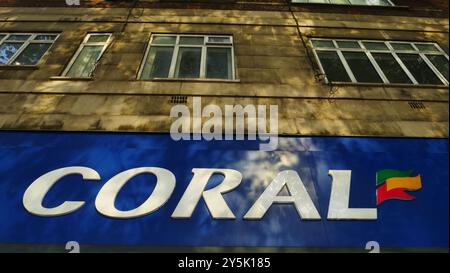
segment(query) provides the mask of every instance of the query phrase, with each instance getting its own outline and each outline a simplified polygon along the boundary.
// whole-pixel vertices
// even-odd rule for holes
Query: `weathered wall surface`
[[[94,130],[168,132],[171,120],[169,116],[171,96],[178,95],[188,96],[188,105],[192,104],[192,96],[202,96],[203,103],[228,104],[279,104],[280,132],[284,134],[323,135],[354,135],[448,137],[448,87],[426,87],[367,85],[328,86],[315,78],[314,72],[297,32],[291,13],[283,11],[191,10],[181,9],[134,9],[124,32],[120,32],[129,11],[125,8],[30,8],[2,7],[0,11],[0,32],[61,32],[59,39],[36,68],[0,67],[0,129],[5,130],[23,129],[32,130]],[[137,76],[151,33],[197,33],[234,35],[237,81],[140,81]],[[295,12],[302,32],[307,37],[383,39],[437,42],[448,53],[448,18],[435,18],[303,12]],[[101,60],[91,81],[58,79],[87,32],[114,32],[114,41]],[[409,101],[422,101],[425,109],[411,109]]]

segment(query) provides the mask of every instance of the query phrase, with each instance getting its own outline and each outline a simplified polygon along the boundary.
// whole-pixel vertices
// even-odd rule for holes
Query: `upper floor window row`
[[[139,72],[139,79],[172,78],[189,78],[212,79],[225,79],[232,80],[235,78],[234,74],[234,60],[233,37],[224,35],[179,35],[153,34],[151,38],[143,63]]]
[[[322,71],[326,76],[328,82],[374,83],[389,84],[439,85],[448,85],[449,81],[449,59],[447,54],[435,43],[388,41],[364,40],[311,39],[313,50]]]
[[[47,33],[0,33],[0,65],[36,65],[42,57],[49,49],[59,36],[57,34]]]
[[[425,85],[449,85],[449,62],[448,55],[436,43],[422,42],[335,39],[312,38],[311,45],[318,63],[328,82]],[[146,80],[157,79],[212,79],[235,80],[235,67],[233,41],[233,37],[229,35],[189,35],[167,34],[152,34],[138,73],[138,79]],[[45,33],[0,33],[0,65],[36,65],[57,39],[59,34]],[[90,78],[105,51],[112,42],[112,33],[91,33],[87,34],[63,71],[62,76],[72,78]]]
[[[395,6],[393,2],[390,0],[292,0],[293,3],[309,3],[326,4],[347,5],[353,5],[372,6]]]

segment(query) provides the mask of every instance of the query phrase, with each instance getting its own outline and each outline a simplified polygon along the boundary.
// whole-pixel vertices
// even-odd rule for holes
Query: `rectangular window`
[[[111,34],[107,33],[97,33],[93,34],[88,34],[85,38],[66,68],[63,73],[62,76],[78,78],[87,78],[91,77],[93,72],[95,69],[98,62],[99,61],[111,40]]]
[[[36,65],[57,39],[58,34],[44,33],[0,33],[0,65],[15,65],[19,66],[24,65]]]
[[[154,34],[151,38],[149,46],[144,58],[139,75],[139,79],[145,80],[159,78],[176,78],[211,79],[234,79],[234,59],[233,40],[231,36],[201,35],[183,35],[161,34]]]
[[[355,5],[374,6],[395,6],[393,2],[390,0],[292,0],[292,3],[313,3],[326,4],[347,5]]]
[[[448,76],[449,72],[448,61],[448,56],[436,43],[426,42],[375,41],[369,40],[327,39],[316,39],[312,38],[311,43],[314,53],[323,72],[326,76],[328,82],[378,83],[389,84],[439,85],[448,85]]]

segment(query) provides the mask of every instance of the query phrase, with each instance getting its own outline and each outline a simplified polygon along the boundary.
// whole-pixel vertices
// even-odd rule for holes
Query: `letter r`
[[[235,216],[226,203],[222,195],[223,194],[233,190],[240,185],[242,178],[241,173],[235,170],[229,169],[217,169],[195,168],[192,171],[194,175],[189,185],[173,213],[172,218],[180,219],[183,218],[190,218],[202,195],[204,199],[209,211],[214,219],[235,219]],[[224,176],[223,182],[219,185],[211,189],[205,191],[206,186],[211,177],[214,173],[221,174]]]

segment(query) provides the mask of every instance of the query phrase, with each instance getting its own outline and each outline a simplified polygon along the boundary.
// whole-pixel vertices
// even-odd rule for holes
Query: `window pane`
[[[412,50],[416,51],[415,50],[410,44],[404,43],[390,43],[392,47],[396,50]]]
[[[176,41],[176,37],[174,36],[155,36],[154,38],[153,36],[152,44],[175,44]]]
[[[9,60],[18,50],[22,45],[24,43],[3,43],[0,47],[0,64],[7,64]]]
[[[179,48],[177,59],[176,72],[176,77],[183,78],[199,78],[200,76],[201,51],[201,48],[188,48]]]
[[[334,82],[351,82],[351,81],[345,69],[336,52],[330,51],[318,51],[317,54],[320,60],[320,62],[324,70],[329,81]]]
[[[37,35],[34,40],[38,40],[42,41],[43,40],[47,41],[51,41],[56,39],[57,35]]]
[[[310,0],[307,2],[312,3],[329,3],[329,1],[327,0]]]
[[[163,47],[157,46],[159,47],[151,47],[145,65],[141,78],[143,79],[160,78],[168,78],[169,74],[170,67],[173,54],[173,47]]]
[[[439,51],[436,47],[435,45],[431,44],[415,44],[417,48],[421,51],[440,52]]]
[[[433,64],[441,73],[447,80],[448,82],[449,78],[449,62],[447,58],[445,56],[441,55],[426,55],[428,58]]]
[[[230,37],[209,37],[208,40],[208,42],[213,43],[231,43],[231,41]]]
[[[13,41],[11,40],[18,41],[23,41],[27,40],[30,36],[31,35],[10,35],[7,40]]]
[[[364,45],[367,49],[372,50],[389,50],[385,43],[381,42],[363,42]]]
[[[312,43],[315,48],[335,48],[334,43],[330,40],[312,40]]]
[[[412,83],[410,79],[409,78],[395,59],[390,53],[372,53],[372,55],[383,72],[388,79],[390,83]]]
[[[442,84],[442,83],[421,57],[417,54],[397,54],[402,61],[408,69],[414,76],[418,83],[423,84]]]
[[[87,42],[90,43],[98,43],[107,42],[107,40],[108,40],[110,36],[108,35],[91,35],[88,40]]]
[[[100,55],[103,48],[103,46],[85,46],[77,57],[67,74],[67,76],[72,77],[89,77],[95,67],[96,62]]]
[[[48,49],[51,45],[50,43],[39,44],[37,43],[32,43],[34,44],[29,44],[29,45],[19,56],[14,62],[14,65],[33,65],[37,64],[40,59]]]
[[[352,41],[337,41],[337,43],[340,49],[341,48],[360,48],[360,46],[358,42]]]
[[[232,69],[231,48],[211,48],[211,47],[207,49],[207,60],[206,77],[209,78],[232,79]]]
[[[0,42],[5,36],[7,35],[0,35]]]
[[[380,77],[373,66],[368,58],[365,53],[359,52],[342,52],[355,77],[358,82],[375,83],[383,83]]]
[[[204,43],[204,37],[180,37],[180,41],[179,44],[190,45],[203,45]]]

